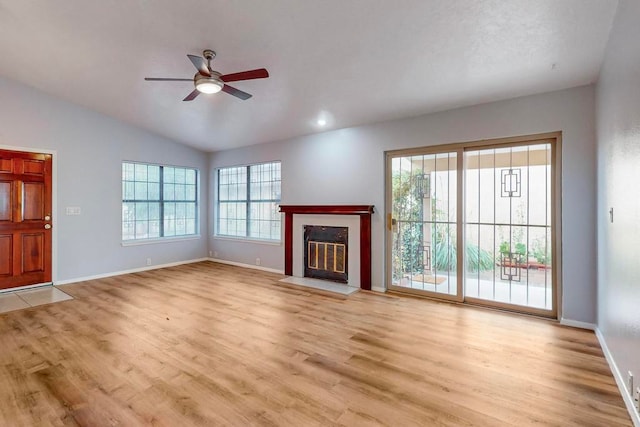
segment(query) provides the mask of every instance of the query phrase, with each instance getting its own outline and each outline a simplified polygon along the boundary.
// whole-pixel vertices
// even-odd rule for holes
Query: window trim
[[[250,167],[276,163],[280,164],[280,194],[282,190],[282,161],[275,159],[266,161],[251,163],[231,165],[219,166],[215,168],[214,208],[215,214],[214,229],[212,235],[215,239],[252,243],[259,243],[273,245],[281,245],[283,240],[282,235],[282,218],[280,218],[280,236],[276,239],[252,237],[248,235],[250,228],[250,211],[252,203],[269,202],[275,202],[278,206],[281,202],[281,197],[279,200],[271,199],[251,199],[250,190],[250,178],[251,180]],[[241,236],[237,236],[219,233],[220,226],[220,171],[224,169],[230,169],[232,168],[245,168],[247,173],[246,188],[246,199],[242,200],[226,200],[222,202],[242,202],[246,203],[246,227],[247,235]]]
[[[142,161],[122,160],[120,172],[121,174],[121,210],[124,203],[159,203],[159,223],[160,237],[154,237],[125,239],[122,230],[124,219],[121,212],[120,224],[121,232],[121,246],[135,246],[139,245],[200,239],[200,201],[200,177],[201,173],[200,169],[194,166],[188,166],[147,162]],[[152,166],[156,166],[160,168],[159,177],[159,200],[125,199],[124,189],[122,185],[125,181],[122,171],[125,164]],[[195,203],[195,233],[168,236],[164,236],[164,203]],[[189,170],[195,171],[195,201],[187,200],[164,200],[164,168],[175,168]]]
[[[270,239],[263,239],[243,237],[239,237],[223,235],[217,235],[213,234],[212,236],[215,240],[228,241],[259,244],[274,246],[283,246],[283,239],[278,240]]]
[[[121,246],[125,247],[132,246],[148,245],[162,243],[183,242],[181,241],[199,240],[201,237],[200,233],[195,235],[173,236],[154,238],[143,239],[133,240],[135,239],[125,240],[121,241]]]

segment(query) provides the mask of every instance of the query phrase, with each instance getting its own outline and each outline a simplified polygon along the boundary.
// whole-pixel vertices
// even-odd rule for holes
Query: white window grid
[[[193,168],[169,166],[131,162],[123,162],[122,169],[122,241],[129,241],[143,240],[198,235],[198,171]]]
[[[217,236],[279,241],[281,237],[281,216],[278,210],[281,191],[281,162],[274,162],[223,168],[218,169],[217,179],[218,187],[216,232]]]

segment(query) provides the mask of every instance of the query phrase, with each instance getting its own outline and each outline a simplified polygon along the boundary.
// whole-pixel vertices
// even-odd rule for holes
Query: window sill
[[[187,241],[194,240],[198,240],[202,237],[199,235],[191,235],[187,236],[170,237],[149,239],[140,240],[122,241],[120,245],[124,247],[144,245],[164,243],[169,243]]]
[[[242,237],[222,236],[216,235],[212,235],[213,239],[217,240],[238,242],[243,243],[250,243],[266,245],[275,246],[282,246],[282,240],[271,240],[257,239]]]

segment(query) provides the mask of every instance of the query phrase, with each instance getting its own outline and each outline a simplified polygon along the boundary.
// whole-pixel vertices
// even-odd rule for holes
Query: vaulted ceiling
[[[98,1],[0,0],[0,76],[12,79],[191,146],[212,151],[284,139],[321,131],[415,115],[593,83],[597,79],[617,4],[617,0],[237,0],[104,0]],[[185,55],[199,55],[207,48],[217,51],[212,67],[224,74],[264,67],[268,69],[271,78],[232,83],[237,88],[254,95],[245,102],[224,93],[200,96],[190,103],[181,101],[193,88],[193,82],[145,82],[144,77],[193,77],[195,70]],[[324,129],[317,125],[319,117],[328,121]]]

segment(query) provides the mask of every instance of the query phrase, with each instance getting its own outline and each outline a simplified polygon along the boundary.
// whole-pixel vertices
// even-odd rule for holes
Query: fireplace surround
[[[293,219],[294,215],[350,215],[359,217],[359,258],[360,288],[366,290],[371,290],[371,216],[374,211],[374,205],[280,205],[280,212],[285,213],[285,237],[284,241],[285,253],[285,275],[293,276]]]

